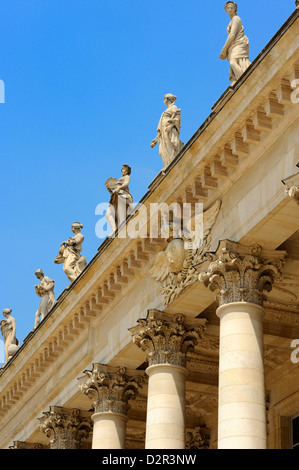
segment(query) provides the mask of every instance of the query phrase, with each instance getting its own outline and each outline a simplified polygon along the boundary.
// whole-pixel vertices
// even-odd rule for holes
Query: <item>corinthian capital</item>
[[[84,371],[85,376],[79,379],[81,382],[79,386],[82,392],[87,395],[91,401],[96,413],[103,413],[107,412],[120,413],[126,415],[129,408],[128,400],[136,397],[141,387],[144,377],[144,371],[128,371],[123,367],[116,368],[107,366],[100,364],[93,364],[93,371]]]
[[[234,302],[247,302],[262,305],[264,298],[264,291],[270,292],[274,281],[282,278],[281,270],[286,253],[285,251],[276,251],[264,250],[261,246],[257,245],[246,247],[230,241],[222,241],[216,253],[208,253],[206,256],[208,264],[207,270],[199,273],[199,280],[213,291],[218,290],[217,300],[220,306],[226,304]]]
[[[45,433],[50,440],[50,445],[51,449],[76,449],[80,448],[82,440],[87,439],[92,429],[92,423],[89,416],[82,415],[79,409],[68,409],[56,406],[51,406],[49,412],[44,412],[44,416],[38,419],[40,423],[40,430]]]
[[[138,319],[138,326],[129,329],[132,335],[133,342],[144,351],[148,351],[147,359],[150,365],[163,364],[168,364],[177,365],[185,367],[187,358],[187,353],[194,350],[194,346],[203,336],[205,326],[207,319],[193,319],[187,322],[183,314],[171,315],[165,314],[155,310],[150,310],[146,319]]]

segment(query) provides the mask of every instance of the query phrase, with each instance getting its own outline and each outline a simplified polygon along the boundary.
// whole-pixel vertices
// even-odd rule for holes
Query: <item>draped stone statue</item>
[[[241,19],[237,14],[237,4],[231,0],[225,3],[225,10],[228,14],[231,20],[227,28],[228,37],[219,57],[222,60],[228,59],[230,63],[229,79],[233,86],[250,65],[249,56],[249,41],[247,37],[244,33],[244,28]]]
[[[151,149],[158,143],[159,147],[159,153],[162,159],[165,169],[170,164],[183,147],[185,145],[180,141],[181,115],[181,110],[174,104],[177,98],[177,97],[171,94],[166,94],[164,97],[164,104],[168,107],[162,114],[158,125],[156,138],[151,143]]]
[[[81,232],[83,225],[78,222],[74,222],[71,229],[74,235],[67,240],[62,242],[60,247],[58,256],[54,260],[54,264],[63,264],[63,268],[65,273],[67,277],[71,283],[78,277],[87,265],[87,262],[85,257],[81,255],[83,240],[84,242],[84,237]]]
[[[110,178],[104,183],[107,189],[111,196],[108,208],[106,212],[105,216],[112,229],[111,236],[115,233],[118,228],[126,219],[128,215],[130,215],[133,209],[133,200],[132,196],[129,191],[129,186],[131,170],[131,166],[124,164],[121,170],[122,176],[118,179],[114,178]]]
[[[50,311],[55,304],[54,285],[54,281],[44,275],[44,273],[40,268],[35,271],[36,278],[40,280],[40,284],[34,286],[35,288],[35,292],[41,299],[41,301],[35,317],[35,323],[34,328],[36,328],[39,324],[46,316]]]
[[[3,337],[5,345],[5,357],[6,363],[15,355],[19,348],[20,344],[16,337],[16,320],[11,315],[12,309],[3,309],[3,316],[7,319],[0,322],[1,333]]]

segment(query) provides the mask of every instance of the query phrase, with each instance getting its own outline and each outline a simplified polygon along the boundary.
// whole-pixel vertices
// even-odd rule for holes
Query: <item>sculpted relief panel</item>
[[[211,235],[211,231],[215,223],[221,207],[221,202],[217,201],[211,208],[203,213],[203,223],[202,240],[194,242],[198,234],[194,234],[189,236],[185,233],[181,235],[181,238],[168,239],[168,243],[166,249],[158,253],[153,266],[150,272],[153,278],[161,284],[161,293],[164,297],[163,302],[165,306],[174,301],[184,289],[195,282],[198,278],[198,274],[194,266],[203,260],[204,255],[210,248],[212,239]]]

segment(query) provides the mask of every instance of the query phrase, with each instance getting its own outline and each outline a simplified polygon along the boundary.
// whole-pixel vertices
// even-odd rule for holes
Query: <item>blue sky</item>
[[[110,199],[103,182],[110,176],[119,177],[122,164],[127,163],[132,167],[130,190],[136,203],[147,191],[148,186],[163,166],[157,148],[151,149],[150,142],[156,135],[157,124],[164,109],[163,99],[164,93],[174,93],[178,96],[177,104],[182,110],[181,140],[186,143],[209,115],[213,105],[229,85],[228,76],[229,64],[218,57],[227,36],[225,31],[230,19],[223,9],[225,1],[179,0],[0,0],[0,78],[5,84],[5,103],[0,105],[0,156],[1,160],[0,185],[1,245],[0,320],[3,308],[12,308],[17,322],[17,335],[21,343],[33,327],[39,300],[34,291],[35,269],[42,268],[47,276],[55,280],[56,298],[69,283],[61,266],[53,263],[61,242],[70,236],[72,221],[80,221],[84,226],[83,252],[89,263],[102,242],[94,233],[99,216],[95,215],[95,206]],[[238,11],[250,41],[250,60],[253,61],[295,9],[294,0],[238,0]]]

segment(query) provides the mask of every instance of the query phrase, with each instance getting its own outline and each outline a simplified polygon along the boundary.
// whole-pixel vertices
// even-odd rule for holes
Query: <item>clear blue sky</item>
[[[230,19],[224,10],[224,0],[0,0],[0,77],[5,83],[5,104],[0,104],[1,208],[1,249],[0,320],[3,308],[12,308],[17,322],[17,335],[21,343],[33,327],[39,300],[34,291],[35,269],[42,268],[47,276],[55,280],[56,298],[69,283],[61,266],[53,263],[61,242],[70,236],[72,221],[81,221],[85,239],[83,253],[90,262],[103,240],[96,237],[95,226],[99,218],[95,213],[97,204],[110,200],[104,182],[110,176],[119,177],[122,164],[126,163],[132,166],[130,189],[136,203],[147,191],[148,186],[163,166],[156,147],[152,150],[149,143],[156,135],[157,124],[164,109],[163,94],[172,92],[178,96],[177,104],[182,110],[181,140],[186,143],[210,114],[212,106],[229,85],[228,76],[229,64],[218,57],[227,36],[225,31]],[[250,61],[257,56],[295,9],[294,0],[238,0],[238,11],[250,41]]]

